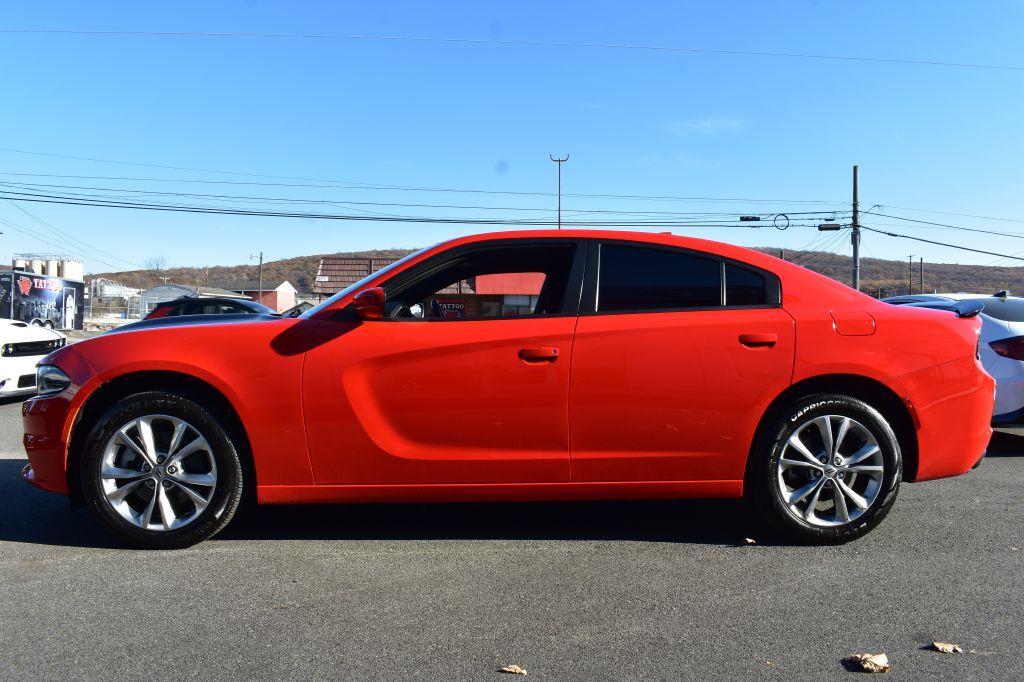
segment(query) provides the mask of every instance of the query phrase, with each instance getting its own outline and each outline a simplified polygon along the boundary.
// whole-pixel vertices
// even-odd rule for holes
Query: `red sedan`
[[[247,494],[262,503],[383,502],[720,497],[747,497],[755,515],[777,534],[801,542],[842,542],[863,535],[886,517],[901,483],[961,475],[981,460],[989,438],[995,385],[977,361],[978,310],[944,311],[891,306],[795,265],[755,251],[699,239],[612,231],[530,231],[466,237],[420,251],[353,285],[299,317],[190,324],[186,317],[161,326],[103,335],[52,353],[38,369],[39,395],[23,405],[28,482],[86,504],[112,533],[136,547],[169,548],[192,545],[223,529]],[[532,295],[497,296],[496,280],[532,286]]]

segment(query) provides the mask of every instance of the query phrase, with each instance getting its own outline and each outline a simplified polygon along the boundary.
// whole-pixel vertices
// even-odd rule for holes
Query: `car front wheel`
[[[749,496],[759,517],[772,533],[786,540],[814,543],[842,543],[862,536],[883,520],[895,502],[902,474],[900,447],[891,427],[879,411],[862,400],[845,395],[819,394],[798,399],[779,412],[771,422],[764,438],[752,454],[747,479]]]
[[[242,469],[237,451],[231,438],[210,412],[189,398],[166,392],[146,392],[128,396],[113,405],[99,421],[89,437],[82,468],[82,487],[87,504],[110,532],[129,545],[141,548],[167,549],[187,547],[213,536],[230,521],[240,502],[242,490]]]

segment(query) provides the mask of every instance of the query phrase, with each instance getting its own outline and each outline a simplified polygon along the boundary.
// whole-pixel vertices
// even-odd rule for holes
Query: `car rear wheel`
[[[82,489],[88,505],[107,529],[124,542],[134,547],[168,549],[191,546],[216,534],[230,521],[238,507],[242,492],[242,468],[236,448],[228,434],[211,413],[189,398],[166,392],[146,392],[129,396],[114,404],[98,422],[89,437],[82,468]]]
[[[779,412],[772,420],[759,446],[755,447],[748,469],[747,483],[750,500],[770,532],[786,540],[815,543],[842,543],[864,535],[885,518],[896,499],[902,474],[899,444],[890,425],[878,410],[861,400],[846,395],[820,394],[799,398]]]

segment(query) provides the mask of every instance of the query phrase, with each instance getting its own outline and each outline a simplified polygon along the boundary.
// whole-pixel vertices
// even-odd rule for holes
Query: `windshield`
[[[329,307],[338,300],[364,287],[370,282],[382,275],[386,274],[427,251],[434,248],[435,245],[414,252],[392,263],[346,287],[334,295],[308,310],[298,317],[307,318]]]

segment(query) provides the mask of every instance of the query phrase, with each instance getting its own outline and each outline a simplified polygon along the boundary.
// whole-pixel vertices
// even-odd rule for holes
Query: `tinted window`
[[[762,275],[750,270],[729,264],[725,265],[726,292],[726,306],[743,306],[764,305],[768,303],[768,296],[766,278]]]
[[[629,246],[606,244],[601,247],[598,293],[598,310],[603,312],[715,307],[721,306],[721,264],[717,260],[675,251]]]

